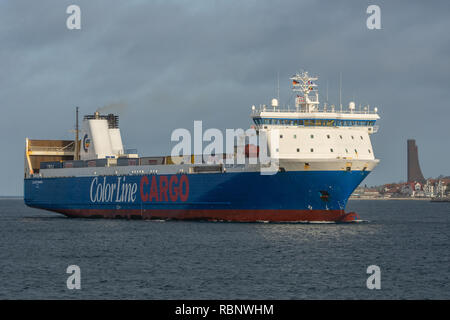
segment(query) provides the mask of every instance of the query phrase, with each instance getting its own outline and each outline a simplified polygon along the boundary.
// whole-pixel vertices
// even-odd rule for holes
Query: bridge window
[[[327,119],[304,119],[306,120],[300,119],[274,119],[254,118],[253,120],[255,124],[259,125],[266,124],[280,125],[299,126],[324,126],[328,127],[337,126],[373,126],[375,123],[375,121],[365,120],[349,120]]]

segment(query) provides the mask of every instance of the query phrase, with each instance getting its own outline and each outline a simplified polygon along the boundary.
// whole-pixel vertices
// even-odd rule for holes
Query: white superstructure
[[[371,134],[376,132],[378,128],[375,124],[378,119],[377,108],[372,109],[368,106],[361,107],[357,110],[354,102],[350,102],[347,109],[343,110],[341,106],[328,105],[324,104],[320,107],[316,81],[317,77],[310,77],[306,71],[291,77],[293,90],[296,96],[294,108],[279,108],[277,99],[273,99],[270,106],[263,105],[258,108],[252,107],[252,117],[258,132],[265,132],[267,136],[270,150],[272,144],[271,137],[272,131],[277,130],[279,135],[278,148],[272,151],[277,151],[280,159],[290,160],[325,160],[366,161],[371,163],[370,169],[378,162],[375,158],[370,138]]]
[[[112,114],[104,116],[96,112],[93,116],[85,116],[81,132],[80,160],[86,160],[108,158],[116,158],[124,154],[120,130],[118,126],[118,117]]]

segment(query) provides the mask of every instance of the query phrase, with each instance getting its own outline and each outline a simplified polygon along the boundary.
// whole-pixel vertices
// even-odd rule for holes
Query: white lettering
[[[136,192],[137,194],[138,187],[137,183],[125,183],[125,177],[118,177],[116,182],[111,183],[107,182],[107,178],[103,176],[103,183],[98,183],[98,176],[92,179],[90,187],[90,201],[93,203],[98,203],[105,202],[103,203],[118,202],[135,202],[137,197]]]
[[[92,180],[90,190],[90,198],[91,202],[96,202],[96,200],[97,199],[93,198],[93,192],[92,194],[93,190],[94,184],[96,184],[98,180],[98,178],[96,177]]]
[[[72,14],[67,18],[66,22],[66,25],[69,30],[77,29],[81,29],[81,10],[79,6],[75,5],[71,5],[67,7],[66,12],[68,14]]]
[[[371,274],[368,278],[366,282],[367,288],[372,290],[373,289],[381,289],[381,274],[380,267],[376,265],[370,265],[367,269],[367,274]]]
[[[367,28],[371,30],[376,29],[381,29],[381,10],[379,6],[377,5],[369,5],[366,11],[367,14],[372,14],[367,18],[366,23]]]
[[[66,282],[67,288],[70,290],[77,289],[77,290],[81,289],[81,271],[79,266],[75,265],[71,265],[67,267],[66,272],[66,273],[71,274],[68,278]]]

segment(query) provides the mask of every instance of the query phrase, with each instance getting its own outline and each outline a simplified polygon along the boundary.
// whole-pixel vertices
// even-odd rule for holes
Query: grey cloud
[[[338,103],[338,73],[343,73],[343,102],[347,102],[355,96],[356,102],[379,107],[382,116],[380,131],[373,138],[375,153],[383,161],[365,182],[370,185],[405,179],[406,138],[417,138],[424,175],[450,174],[447,160],[450,156],[448,139],[450,60],[448,2],[377,1],[382,11],[382,30],[370,31],[365,25],[367,7],[373,1],[199,1],[76,1],[82,11],[82,30],[70,31],[65,28],[66,7],[74,1],[11,1],[2,1],[0,13],[1,66],[0,93],[2,115],[0,119],[1,149],[5,155],[0,158],[1,177],[0,194],[18,194],[22,192],[23,149],[25,137],[42,138],[72,138],[74,106],[81,106],[81,113],[90,113],[107,104],[124,103],[128,107],[119,111],[124,141],[128,147],[137,147],[142,154],[157,154],[170,152],[170,134],[175,127],[191,128],[194,120],[203,120],[205,127],[246,127],[250,125],[249,113],[251,104],[267,103],[276,93],[276,76],[280,74],[281,103],[291,104],[288,76],[302,68],[320,76],[321,96],[325,98],[325,88],[328,81],[330,102]]]

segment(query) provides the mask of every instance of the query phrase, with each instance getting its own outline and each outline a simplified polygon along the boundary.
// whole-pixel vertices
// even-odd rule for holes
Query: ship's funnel
[[[84,116],[81,138],[80,159],[84,160],[97,159],[112,157],[117,157],[123,154],[123,145],[120,131],[118,124],[119,119],[118,116],[113,114],[102,115],[97,111],[92,115],[88,115]]]

